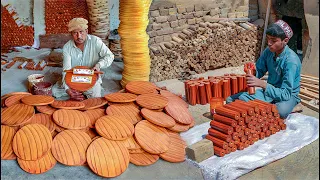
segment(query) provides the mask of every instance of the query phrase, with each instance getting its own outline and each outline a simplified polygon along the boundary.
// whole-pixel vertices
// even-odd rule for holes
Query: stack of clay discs
[[[108,0],[86,0],[88,8],[89,18],[91,30],[91,34],[92,34],[101,38],[107,46],[109,45],[108,42],[109,24],[109,15],[108,4]]]
[[[120,40],[114,39],[110,39],[109,44],[109,48],[112,53],[113,53],[115,58],[122,58],[122,51],[121,47]]]
[[[149,81],[150,68],[151,62],[149,54],[148,42],[149,38],[148,34],[146,32],[147,25],[149,24],[148,15],[151,2],[150,0],[136,0],[130,1],[124,0],[120,0],[119,14],[120,24],[118,30],[118,32],[121,38],[120,40],[121,44],[123,60],[124,64],[124,69],[122,73],[122,77],[121,84],[124,88],[128,82],[133,81]]]

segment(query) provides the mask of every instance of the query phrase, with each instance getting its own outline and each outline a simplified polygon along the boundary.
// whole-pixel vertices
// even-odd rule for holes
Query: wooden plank
[[[313,85],[306,83],[301,83],[302,88],[303,87],[307,87],[306,88],[315,90],[319,91],[319,86],[315,85]]]
[[[309,101],[310,101],[314,98],[301,94],[299,94],[299,97],[304,100]]]
[[[300,91],[301,94],[314,98],[319,99],[319,94],[317,94],[306,89],[301,88]]]
[[[301,81],[299,82],[303,83],[307,83],[317,85],[319,84],[319,80],[316,80],[304,77],[301,77]]]
[[[301,104],[317,112],[319,112],[319,107],[317,105],[309,104],[308,101],[304,100],[301,100]]]

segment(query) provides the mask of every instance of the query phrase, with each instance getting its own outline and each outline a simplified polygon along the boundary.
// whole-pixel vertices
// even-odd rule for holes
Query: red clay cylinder
[[[201,105],[203,105],[207,104],[207,97],[205,88],[204,84],[200,84],[199,87],[200,102]]]
[[[236,102],[245,106],[253,108],[254,112],[257,112],[255,113],[259,112],[259,106],[255,105],[256,104],[252,104],[248,103],[251,101],[247,102],[245,102],[241,100],[236,99],[235,102]]]
[[[210,140],[211,141],[212,141],[214,146],[217,146],[223,149],[227,149],[228,145],[228,143],[222,140],[217,138],[210,135],[206,135],[206,139]]]
[[[204,82],[206,94],[207,100],[208,104],[209,103],[212,96],[212,94],[211,87],[209,82],[206,82],[205,84]]]
[[[239,120],[240,116],[240,113],[226,108],[224,107],[217,107],[215,110],[217,114],[219,114],[223,116],[224,116],[237,120]]]
[[[214,137],[218,138],[227,142],[230,142],[232,140],[232,136],[227,134],[225,134],[219,131],[212,128],[209,128],[208,130],[208,134]]]
[[[213,147],[214,151],[214,154],[220,157],[223,157],[225,154],[226,153],[225,150],[216,146]]]
[[[239,91],[238,85],[238,81],[236,77],[232,77],[231,80],[231,94],[233,95],[238,93]]]
[[[244,90],[244,86],[243,88],[245,78],[242,76],[237,76],[238,84],[238,92],[243,92]]]
[[[215,129],[226,134],[231,135],[233,133],[233,129],[232,127],[216,121],[212,120],[210,123],[211,128]]]
[[[248,88],[248,93],[251,95],[255,94],[255,87],[251,87],[243,86]],[[254,70],[248,69],[247,74],[253,75],[253,71]],[[246,79],[245,82],[246,84]]]
[[[218,114],[214,114],[213,117],[213,119],[224,124],[234,127],[237,125],[237,121],[233,120],[233,119],[223,116],[222,116]]]
[[[194,85],[190,85],[190,97],[189,101],[190,105],[194,106],[195,105],[197,104],[197,89],[196,85],[192,84]]]
[[[246,117],[247,115],[247,114],[246,110],[241,109],[236,107],[232,105],[234,103],[230,103],[225,105],[224,106],[224,107],[229,109],[235,111],[239,112],[241,117]]]

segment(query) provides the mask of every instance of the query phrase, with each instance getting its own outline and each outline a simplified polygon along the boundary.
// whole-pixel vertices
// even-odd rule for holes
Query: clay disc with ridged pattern
[[[136,124],[138,122],[142,120],[142,118],[140,114],[140,110],[139,110],[138,106],[131,104],[130,104],[125,103],[125,104],[121,105],[123,104],[115,105],[111,105],[107,107],[106,112],[109,115],[118,115],[123,116],[130,120],[132,124]]]
[[[103,106],[109,102],[103,97],[98,97],[96,98],[90,98],[83,101],[81,102],[85,104],[85,107],[80,110],[86,110],[95,109]]]
[[[146,120],[143,120],[138,123],[135,127],[135,133],[134,135],[136,140],[141,147],[146,151],[152,154],[160,154],[165,152],[169,149],[170,139],[167,131],[165,128],[157,126],[153,124]]]
[[[167,128],[173,127],[176,123],[174,119],[170,116],[163,112],[156,111],[145,108],[143,108],[142,110],[141,108],[141,113],[144,118],[150,122],[156,125]]]
[[[123,144],[117,141],[114,141],[106,139],[102,137],[97,139],[91,143],[87,150],[87,161],[90,168],[93,172],[100,176],[105,177],[114,177],[118,176],[124,172],[128,167],[129,165],[129,161],[130,157],[127,148],[123,146]]]
[[[141,149],[140,145],[136,142],[133,136],[130,137],[124,140],[118,142],[122,142],[125,147],[129,150],[136,150]]]
[[[165,97],[159,94],[152,94],[148,93],[150,94],[143,94],[138,96],[136,100],[137,104],[141,106],[142,107],[149,109],[161,109],[165,107],[168,103],[168,99]]]
[[[90,128],[94,128],[95,126],[95,124],[96,120],[103,116],[107,115],[105,114],[105,110],[103,109],[90,109],[92,110],[87,110],[82,113],[84,113],[88,116],[90,120],[90,124],[89,126]]]
[[[16,104],[9,107],[2,112],[1,113],[1,124],[12,126],[19,126],[29,121],[35,113],[34,107],[29,105],[23,104]]]
[[[56,135],[52,143],[52,153],[56,160],[64,165],[75,166],[83,165],[86,161],[86,151],[89,146],[91,142],[91,140],[90,136],[86,133],[82,131],[78,130],[66,130]]]
[[[139,95],[141,94],[156,93],[156,94],[158,93],[157,89],[160,89],[157,86],[150,82],[146,81],[132,81],[128,83],[125,88],[128,92]]]
[[[134,127],[130,120],[123,116],[115,115],[107,115],[98,119],[95,124],[96,129],[97,133],[101,135],[101,136],[111,140],[124,140],[128,138],[133,135],[134,131]]]
[[[85,104],[84,103],[79,101],[75,101],[67,100],[68,101],[60,100],[56,100],[50,105],[53,107],[59,109],[80,109],[84,107],[85,107]]]
[[[107,100],[111,102],[123,103],[126,102],[132,102],[136,100],[137,96],[137,95],[130,93],[112,93],[104,96],[106,100]]]
[[[40,124],[30,124],[21,128],[15,135],[13,141],[13,148],[14,152],[20,159],[27,160],[37,160],[47,154],[51,147],[52,143],[52,136],[49,130],[44,125]]]
[[[43,105],[41,106],[36,106],[37,111],[38,111],[45,114],[52,115],[57,109],[52,107],[48,105]]]
[[[176,132],[184,132],[188,130],[189,130],[190,126],[191,125],[187,125],[181,124],[176,122],[175,126],[174,126],[170,128],[167,128],[170,130]]]
[[[21,101],[21,97],[22,98],[26,96],[29,96],[29,94],[22,94],[18,95],[14,95],[9,97],[5,100],[5,105],[8,107],[12,106],[12,105],[21,103],[20,99]]]
[[[167,114],[174,118],[176,122],[187,125],[191,124],[193,120],[193,117],[187,108],[182,104],[176,101],[169,101],[167,106],[164,109]]]
[[[17,160],[20,167],[25,171],[32,174],[41,174],[46,172],[53,168],[56,164],[57,162],[50,151],[48,151],[48,152],[46,155],[39,159],[34,161],[29,161],[23,160],[19,158]]]
[[[21,99],[21,100],[24,104],[36,106],[41,105],[46,105],[50,104],[54,102],[54,98],[52,96],[40,95],[29,95],[31,96],[26,96]]]
[[[159,155],[155,154],[151,154],[147,152],[143,151],[145,152],[139,153],[133,153],[131,154],[130,152],[130,163],[134,164],[138,166],[147,166],[153,164],[159,159]]]
[[[83,129],[89,127],[90,123],[90,120],[88,116],[84,113],[78,110],[73,110],[61,109],[56,111],[55,111],[53,115],[53,119],[56,124],[64,128],[69,129]]]
[[[38,113],[34,115],[31,119],[31,120],[21,126],[24,126],[29,124],[33,124],[36,123],[41,124],[48,128],[51,133],[55,132],[56,126],[52,119],[52,116],[47,114],[42,113]]]
[[[170,139],[170,142],[169,149],[167,152],[160,154],[160,157],[165,160],[169,162],[174,162],[174,163],[178,162],[182,162],[185,160],[186,150],[185,152],[186,145],[185,141],[182,139],[178,133],[168,131]]]
[[[9,127],[10,126],[1,125],[1,159],[6,160],[10,159],[10,157],[14,155],[13,149],[12,146],[12,141],[16,132],[13,128]]]
[[[161,89],[160,94],[168,98],[170,102],[171,100],[176,101],[182,104],[187,108],[190,106],[183,100],[183,99],[167,90],[162,90]]]

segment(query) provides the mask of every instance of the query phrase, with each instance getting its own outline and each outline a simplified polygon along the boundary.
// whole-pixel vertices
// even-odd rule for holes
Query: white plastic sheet
[[[286,130],[278,132],[270,137],[258,141],[244,150],[233,152],[223,157],[213,156],[199,163],[193,161],[188,159],[189,162],[201,168],[205,179],[216,180],[235,179],[255,169],[266,165],[272,162],[282,158],[294,152],[311,143],[319,138],[319,119],[297,113],[289,115],[285,122],[287,126]],[[195,143],[204,138],[210,125],[209,122],[196,126],[185,133],[181,133],[182,138],[186,141],[188,145]]]

